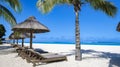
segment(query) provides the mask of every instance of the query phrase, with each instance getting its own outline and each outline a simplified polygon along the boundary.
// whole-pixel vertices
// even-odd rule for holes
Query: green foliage
[[[11,13],[9,9],[8,9],[3,5],[1,3],[0,6],[0,16],[1,16],[7,21],[11,24],[11,26],[15,25],[16,24],[16,20],[12,13]],[[21,6],[19,2],[19,0],[0,0],[0,2],[7,3],[4,5],[7,5],[7,4],[13,9],[14,9],[15,12],[20,12],[21,10]]]
[[[104,12],[108,15],[113,17],[116,13],[117,12],[117,8],[115,7],[113,3],[105,0],[86,0],[86,2],[90,3],[91,6],[96,10],[100,10]]]
[[[6,35],[5,34],[6,31],[3,25],[1,23],[0,26],[0,44],[2,44],[2,37]]]
[[[17,39],[21,38],[20,37],[20,32],[14,32],[14,37]]]
[[[60,4],[64,4],[69,3],[69,0],[38,0],[37,4],[36,4],[39,10],[40,10],[42,11],[40,12],[47,13],[52,10],[52,8],[56,5]]]
[[[14,16],[12,14],[8,9],[1,5],[0,4],[1,10],[0,8],[1,16],[3,16],[6,20],[6,21],[10,22],[11,26],[15,25],[16,24],[16,20]]]
[[[1,23],[0,26],[0,38],[1,38],[6,35],[5,34],[6,31],[3,25]]]
[[[117,7],[116,9],[115,5],[110,2],[106,0],[38,0],[37,5],[38,9],[42,11],[43,13],[47,13],[52,10],[52,9],[55,5],[64,4],[70,4],[74,6],[74,10],[77,11],[78,10],[79,11],[81,7],[85,4],[88,4],[96,10],[98,10],[102,11],[108,15],[109,16],[113,16],[111,17],[115,16],[115,15],[117,11]]]
[[[22,10],[21,5],[19,1],[20,0],[5,0],[8,4],[9,2],[9,5],[15,10],[13,11],[20,12]]]

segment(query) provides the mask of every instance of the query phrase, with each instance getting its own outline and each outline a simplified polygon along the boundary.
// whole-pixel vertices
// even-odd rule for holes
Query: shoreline
[[[32,43],[35,44],[42,44],[55,45],[74,45],[76,44],[68,43]],[[83,45],[91,45],[95,46],[93,45],[98,46],[120,46],[120,44],[115,45],[117,44],[94,44],[90,43],[92,44],[80,44]],[[26,44],[31,44],[29,43],[23,43]],[[21,44],[20,42],[19,44]]]

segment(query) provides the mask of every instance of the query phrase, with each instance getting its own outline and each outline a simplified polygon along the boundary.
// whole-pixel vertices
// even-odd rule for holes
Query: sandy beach
[[[37,66],[35,67],[120,67],[120,46],[108,46],[92,45],[84,45],[80,46],[82,47],[82,61],[75,61],[75,45],[61,44],[33,44],[33,47],[36,49],[40,49],[46,51],[60,54],[68,56],[67,57],[68,61],[64,61],[56,62],[45,64],[40,64]],[[9,45],[11,44],[2,44],[4,45],[0,45],[0,67],[32,67],[32,63],[27,63],[25,59],[24,61],[21,57],[19,57],[15,51],[16,50]],[[27,47],[30,44],[26,44]]]

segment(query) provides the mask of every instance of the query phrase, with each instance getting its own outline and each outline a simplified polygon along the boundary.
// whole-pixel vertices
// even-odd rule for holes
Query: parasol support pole
[[[18,38],[17,40],[17,45],[18,43]]]
[[[33,34],[31,30],[30,35],[30,49],[32,49],[32,36]]]
[[[15,39],[13,39],[13,44],[15,44]]]
[[[24,47],[24,38],[22,38],[22,47]]]

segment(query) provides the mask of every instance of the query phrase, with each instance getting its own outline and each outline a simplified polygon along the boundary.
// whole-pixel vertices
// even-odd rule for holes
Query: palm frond
[[[68,0],[38,0],[37,5],[38,8],[41,12],[46,13],[47,13],[52,10],[52,8],[56,5],[61,4],[70,3],[70,1]]]
[[[16,20],[15,18],[10,11],[5,7],[1,5],[0,6],[0,16],[3,16],[4,17],[6,21],[10,22],[11,26],[15,25],[16,23],[17,25]]]
[[[108,15],[113,17],[113,15],[114,17],[117,12],[117,9],[112,3],[105,0],[86,0],[86,2],[90,3],[90,4],[93,8],[97,10],[101,10],[107,14]]]
[[[13,11],[20,12],[21,12],[22,8],[21,9],[21,5],[19,1],[20,0],[4,0],[9,3],[9,5],[15,10]]]

